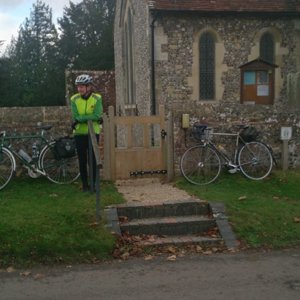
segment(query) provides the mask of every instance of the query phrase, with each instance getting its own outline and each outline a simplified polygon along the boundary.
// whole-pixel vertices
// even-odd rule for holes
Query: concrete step
[[[180,216],[162,217],[156,218],[134,219],[129,221],[121,222],[120,225],[120,229],[123,234],[125,232],[131,235],[139,235],[143,234],[148,235],[175,235],[196,234],[200,234],[209,230],[216,227],[216,221],[212,218],[206,216],[198,215],[192,215],[188,216]]]
[[[208,202],[204,201],[197,201],[192,199],[190,200],[179,201],[173,202],[167,202],[159,204],[130,204],[118,205],[117,210],[118,216],[128,218],[129,220],[133,219],[154,218],[176,216],[201,215],[207,215],[211,214],[211,211]]]
[[[189,235],[168,236],[164,236],[152,238],[140,241],[139,245],[146,248],[147,247],[165,246],[174,245],[178,246],[191,245],[199,245],[207,247],[219,246],[223,246],[224,242],[224,240],[220,237],[213,237],[201,236],[193,235],[187,234]]]

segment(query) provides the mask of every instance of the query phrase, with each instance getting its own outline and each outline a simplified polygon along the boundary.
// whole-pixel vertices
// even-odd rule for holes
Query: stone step
[[[120,227],[121,233],[125,232],[131,235],[139,235],[143,234],[148,235],[171,235],[200,234],[209,230],[216,227],[216,223],[215,219],[206,216],[198,215],[192,215],[188,216],[173,216],[169,217],[155,218],[135,219],[125,222],[120,222]]]
[[[167,202],[159,204],[130,204],[118,205],[117,210],[118,216],[121,217],[127,218],[130,220],[135,219],[154,218],[174,216],[202,215],[207,215],[211,214],[211,211],[209,205],[206,201],[197,201],[192,199],[190,200],[179,201],[173,202]]]
[[[215,247],[223,246],[224,244],[224,240],[220,237],[213,237],[201,236],[186,234],[188,235],[169,236],[165,236],[152,238],[140,241],[139,240],[139,245],[143,247],[169,246],[170,245],[178,246],[193,245],[199,245],[208,247],[212,247],[217,246]]]
[[[225,243],[227,248],[237,248],[238,244],[230,225],[227,220],[223,203],[208,203],[204,201],[196,200],[187,200],[172,202],[167,202],[160,204],[129,204],[107,207],[104,211],[107,224],[107,229],[116,234],[122,236],[126,236],[125,232],[132,236],[145,236],[142,242],[147,246],[193,244],[204,245],[219,245],[223,247]],[[150,237],[155,235],[155,239]]]

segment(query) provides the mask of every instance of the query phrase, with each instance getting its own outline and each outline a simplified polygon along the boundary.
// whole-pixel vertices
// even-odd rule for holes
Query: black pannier
[[[240,136],[244,142],[251,142],[256,140],[259,134],[256,128],[251,126],[245,128],[241,131]]]
[[[54,146],[55,154],[57,159],[65,158],[69,158],[75,156],[76,156],[76,150],[75,143],[75,139],[71,137],[65,136],[67,137],[63,137],[56,139],[56,142]]]
[[[192,125],[191,136],[197,140],[200,141],[204,140],[207,136],[206,133],[207,125],[204,125],[196,123]]]

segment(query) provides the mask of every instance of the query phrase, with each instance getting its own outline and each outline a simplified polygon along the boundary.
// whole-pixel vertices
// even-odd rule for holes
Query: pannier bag
[[[75,143],[75,139],[71,137],[65,136],[67,137],[63,137],[56,139],[56,144],[55,142],[54,148],[57,159],[67,158],[71,157],[76,156],[76,150]]]
[[[251,126],[245,128],[241,131],[240,136],[244,142],[250,142],[255,141],[258,135],[258,132],[256,128]]]
[[[207,125],[204,125],[196,123],[195,125],[194,123],[192,129],[191,134],[196,140],[200,141],[206,138],[206,133]]]

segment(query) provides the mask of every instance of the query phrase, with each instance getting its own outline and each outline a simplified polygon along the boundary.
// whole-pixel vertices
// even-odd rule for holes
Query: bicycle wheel
[[[180,164],[180,169],[183,176],[190,182],[197,185],[205,185],[211,183],[216,180],[220,173],[221,167],[221,162],[219,157],[215,150],[209,146],[201,145],[196,145],[186,150],[181,159]]]
[[[14,157],[12,153],[7,149],[3,147],[2,148],[0,152],[0,190],[4,188],[10,181],[12,178],[13,177],[16,166],[15,158]]]
[[[79,178],[79,169],[78,160],[77,156],[67,158],[59,159],[55,156],[54,147],[55,142],[52,142],[44,148],[41,152],[39,159],[39,163],[40,167],[45,173],[47,178],[51,181],[55,183],[62,184],[67,184],[72,182]]]
[[[242,146],[238,155],[238,163],[240,168],[242,172],[247,178],[255,180],[259,180],[263,179],[270,174],[273,165],[272,156],[267,146],[262,143],[258,142],[250,142]]]

